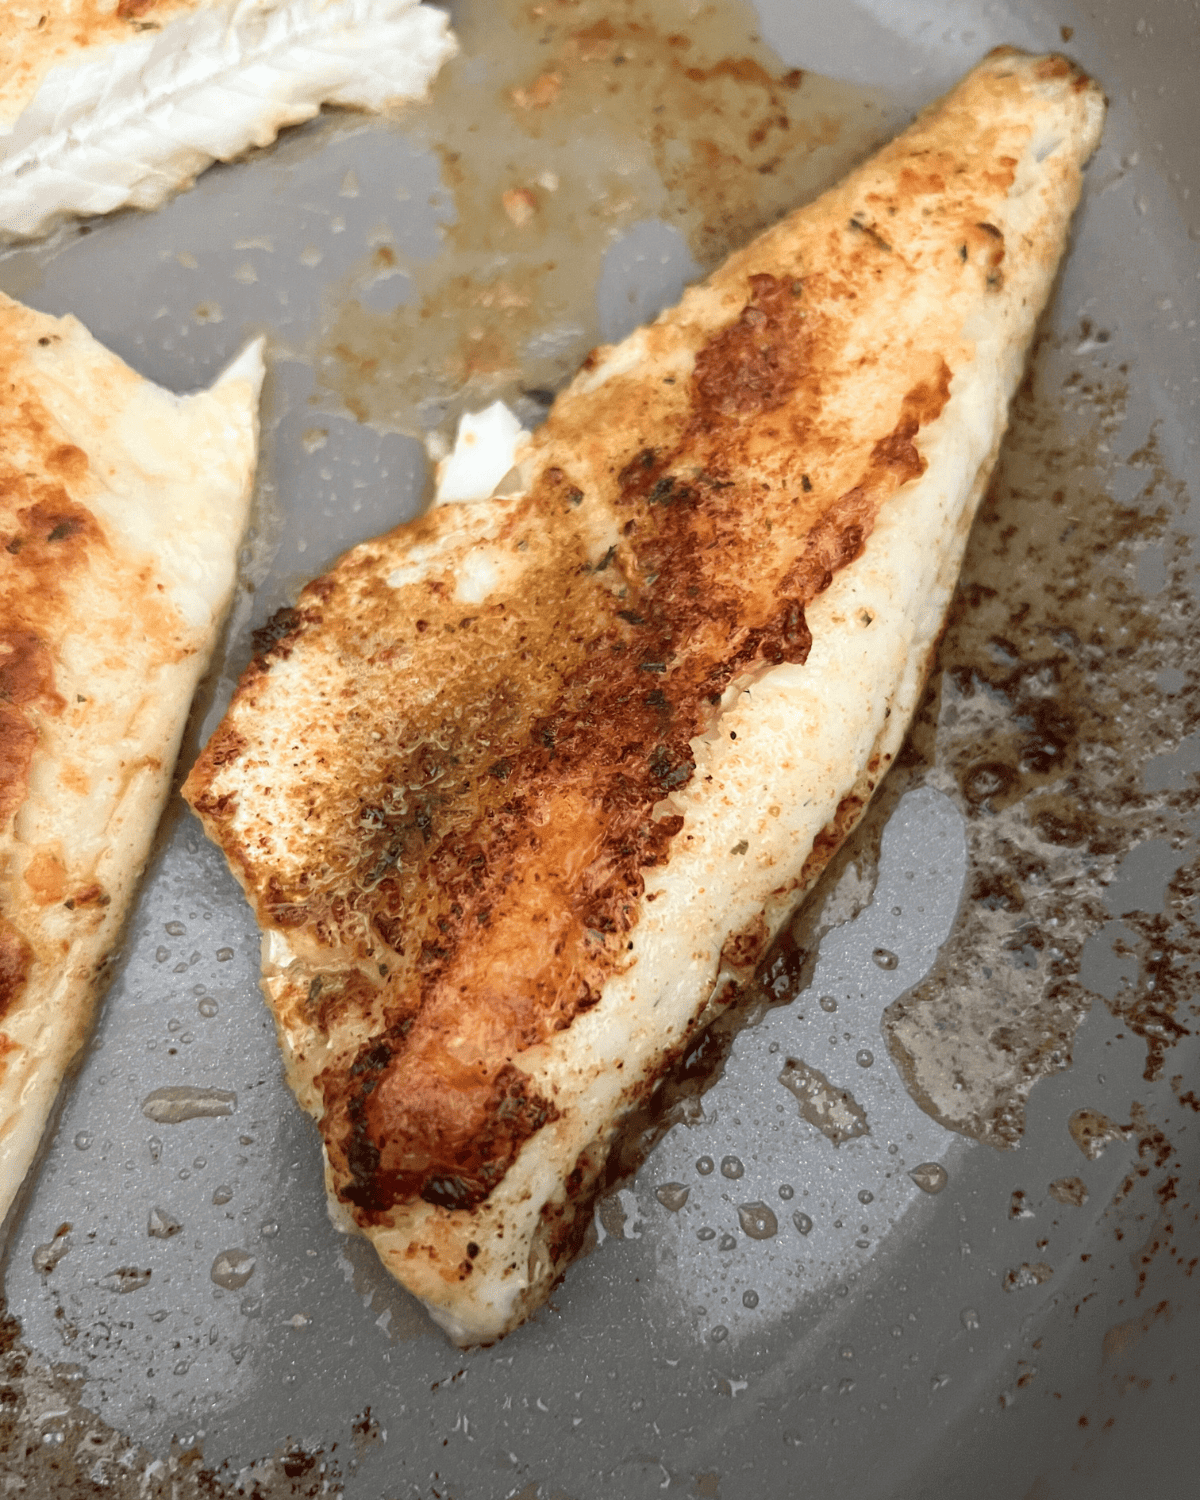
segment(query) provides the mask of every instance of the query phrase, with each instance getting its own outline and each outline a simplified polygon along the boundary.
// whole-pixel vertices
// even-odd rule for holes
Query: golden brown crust
[[[243,691],[330,628],[373,676],[408,644],[436,630],[459,690],[422,723],[388,726],[398,748],[365,772],[343,763],[338,776],[354,842],[305,861],[288,876],[274,870],[257,893],[272,924],[309,930],[333,946],[366,929],[358,950],[380,976],[371,984],[336,985],[314,1014],[326,1031],[352,1006],[379,1017],[373,1037],[320,1074],[327,1148],[347,1202],[371,1216],[414,1197],[465,1208],[484,1200],[529,1135],[550,1116],[513,1060],[588,1009],[618,969],[644,894],[642,871],[662,862],[683,820],[655,807],[694,774],[691,746],[735,677],[783,662],[803,663],[810,643],[803,610],[860,551],[881,502],[924,468],[912,438],[947,402],[951,372],[939,354],[865,444],[851,485],[839,493],[806,485],[799,459],[814,447],[797,443],[787,475],[765,485],[753,457],[765,424],[785,405],[793,435],[811,427],[822,401],[822,368],[838,361],[837,331],[797,269],[787,277],[756,270],[741,282],[743,305],[698,345],[682,418],[660,439],[661,423],[640,412],[636,452],[610,465],[619,540],[591,561],[571,521],[585,498],[560,466],[551,464],[505,520],[506,539],[537,529],[553,551],[516,594],[473,613],[430,591],[406,612],[380,577],[368,548],[307,589],[268,631]],[[186,786],[199,813],[218,821],[233,811],[228,794],[211,790],[212,776],[255,752],[234,721],[215,736]],[[435,535],[444,518],[435,514],[409,529],[415,544]],[[496,1136],[488,1130],[500,1100],[512,1124]],[[851,260],[876,253],[851,232]],[[479,639],[487,640],[480,671],[468,659]],[[323,871],[336,858],[341,876],[331,887]]]
[[[232,583],[234,550],[244,519],[253,460],[255,373],[230,381],[226,394],[178,399],[143,381],[71,319],[55,319],[0,297],[0,790],[0,1218],[7,1210],[31,1159],[68,1062],[80,1044],[163,802],[179,733]]]
[[[19,1003],[28,978],[33,956],[29,945],[13,925],[0,914],[0,1022],[13,1006]]]
[[[34,96],[44,77],[56,64],[73,61],[92,48],[126,40],[142,31],[154,29],[175,14],[203,7],[210,0],[7,0],[0,26],[4,58],[3,75],[0,79],[0,122],[12,123]]]
[[[323,1127],[330,1191],[371,1236],[385,1262],[464,1343],[505,1332],[542,1300],[586,1220],[584,1210],[617,1127],[750,966],[800,891],[852,825],[904,734],[1036,315],[1046,296],[1103,109],[1071,69],[1002,52],[839,188],[759,238],[664,317],[616,349],[596,351],[520,459],[524,494],[436,512],[354,551],[273,622],[227,716],[185,788],[239,875],[267,932],[263,968],[293,1086]]]

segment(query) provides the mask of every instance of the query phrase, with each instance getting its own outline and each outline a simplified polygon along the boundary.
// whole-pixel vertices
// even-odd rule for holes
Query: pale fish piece
[[[1105,109],[1100,89],[1067,60],[1000,50],[842,184],[760,236],[651,325],[592,357],[516,457],[526,488],[479,505],[448,505],[352,551],[281,616],[184,789],[247,892],[264,931],[263,974],[292,1088],[320,1125],[335,1219],[370,1236],[384,1263],[460,1344],[494,1340],[535,1311],[581,1244],[615,1133],[741,983],[854,824],[898,751],[928,675],[971,524],[995,460],[1036,322],[1049,294]]]
[[[39,0],[31,13],[24,5],[0,24],[13,56],[0,85],[0,234],[23,238],[43,234],[63,215],[104,214],[126,205],[154,209],[216,160],[228,161],[253,146],[268,146],[282,128],[310,119],[325,102],[370,111],[420,96],[457,46],[444,12],[414,0],[101,0],[82,18],[74,0]]]
[[[179,397],[138,376],[72,318],[55,319],[0,296],[0,344],[6,375],[0,394],[0,745],[0,1219],[7,1213],[29,1168],[67,1068],[85,1037],[165,801],[189,709],[231,600],[255,468],[263,361],[261,340],[249,346],[206,392]]]
[[[449,456],[438,463],[434,504],[440,504],[490,499],[516,465],[519,452],[529,436],[516,415],[501,401],[497,400],[479,413],[464,413],[459,422],[455,444]]]

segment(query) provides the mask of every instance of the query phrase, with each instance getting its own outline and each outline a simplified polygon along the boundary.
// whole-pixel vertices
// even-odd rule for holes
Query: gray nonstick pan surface
[[[450,7],[463,49],[423,104],[384,121],[331,112],[248,160],[212,170],[158,213],[116,215],[0,258],[0,287],[41,309],[75,313],[142,372],[178,390],[205,384],[252,334],[269,336],[259,493],[231,627],[185,742],[181,772],[219,719],[258,625],[346,547],[417,512],[427,496],[428,446],[498,394],[533,423],[594,343],[624,335],[756,230],[837,177],[999,43],[1066,51],[1101,80],[1112,106],[1064,267],[972,546],[937,668],[901,764],[781,946],[738,1019],[694,1058],[597,1209],[594,1242],[532,1322],[488,1350],[455,1351],[359,1241],[336,1233],[326,1215],[317,1132],[284,1089],[269,1016],[257,992],[257,931],[233,880],[177,797],[166,817],[101,1017],[40,1162],[6,1225],[1,1475],[8,1494],[347,1496],[351,1500],[636,1500],[649,1495],[1052,1500],[1198,1493],[1200,1347],[1200,948],[1196,770],[1200,751],[1198,361],[1200,11],[1191,3],[700,0],[475,0]],[[791,1060],[851,1096],[863,1127],[835,1144],[801,1107]],[[167,1084],[235,1093],[231,1113],[156,1122],[142,1103]]]

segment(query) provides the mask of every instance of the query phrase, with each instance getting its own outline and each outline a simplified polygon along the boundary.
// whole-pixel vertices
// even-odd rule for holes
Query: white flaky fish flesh
[[[293,1089],[320,1124],[335,1215],[370,1236],[386,1266],[460,1343],[494,1340],[537,1308],[580,1244],[615,1133],[742,983],[856,820],[898,750],[930,669],[975,509],[991,473],[1037,318],[1049,294],[1105,109],[1099,89],[1066,59],[1002,50],[839,186],[761,235],[649,326],[589,357],[490,501],[447,505],[349,553],[276,618],[184,790],[245,888],[264,931],[264,979]]]
[[[0,84],[0,232],[14,238],[39,236],[64,215],[104,214],[124,206],[153,209],[213,163],[271,143],[282,128],[310,119],[326,103],[373,111],[421,95],[456,45],[444,12],[413,0],[34,0],[16,0],[0,18],[7,63]]]

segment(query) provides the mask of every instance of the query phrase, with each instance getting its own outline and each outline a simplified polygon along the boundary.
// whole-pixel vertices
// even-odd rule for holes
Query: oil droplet
[[[739,1157],[732,1155],[728,1155],[721,1159],[720,1172],[725,1178],[735,1180],[740,1179],[744,1174],[745,1168]]]
[[[838,1003],[834,997],[826,995],[821,997],[818,1002],[822,1010],[828,1013],[836,1012],[838,1008]]]
[[[745,1234],[752,1239],[761,1240],[773,1237],[778,1232],[778,1223],[775,1213],[764,1201],[756,1200],[739,1205],[737,1210],[740,1227]]]
[[[698,1240],[706,1242],[715,1239],[716,1231],[710,1227],[707,1226],[700,1229],[697,1233]]]
[[[205,996],[198,1001],[197,1010],[204,1018],[212,1018],[218,1014],[219,1006],[217,1001],[211,997]]]
[[[142,1114],[156,1123],[176,1124],[195,1118],[211,1118],[231,1115],[236,1108],[237,1096],[233,1091],[211,1088],[202,1088],[184,1085],[163,1087],[152,1091],[142,1102]]]
[[[813,1230],[813,1220],[804,1212],[798,1210],[793,1213],[792,1219],[794,1226],[801,1235],[807,1236]]]
[[[872,954],[872,959],[880,969],[891,971],[897,969],[899,962],[899,958],[893,951],[882,948],[876,948]]]
[[[82,1129],[74,1136],[74,1145],[78,1150],[83,1151],[87,1150],[92,1143],[93,1137],[91,1133]]]
[[[231,1201],[233,1194],[232,1188],[226,1184],[221,1184],[214,1191],[212,1197],[212,1202],[214,1205],[221,1206]]]
[[[697,1159],[695,1166],[698,1173],[702,1175],[708,1175],[712,1173],[714,1169],[714,1160],[709,1156],[705,1155]]]
[[[178,921],[172,921],[165,924],[164,930],[170,935],[176,937],[185,935],[186,931],[184,924]]]
[[[279,1232],[279,1224],[274,1221],[266,1221],[260,1227],[260,1234],[262,1238],[271,1239],[277,1236]]]
[[[248,1296],[240,1302],[240,1311],[245,1317],[255,1318],[260,1316],[262,1304],[261,1298],[253,1296]]]
[[[107,1290],[122,1294],[129,1293],[143,1288],[151,1281],[152,1273],[150,1269],[141,1269],[134,1267],[120,1267],[101,1278],[100,1285]]]
[[[717,1247],[721,1251],[730,1251],[736,1249],[737,1245],[736,1237],[729,1233],[722,1235]]]
[[[874,1061],[873,1053],[867,1049],[861,1049],[856,1054],[856,1063],[863,1068],[868,1068],[872,1066]]]
[[[158,963],[164,963],[170,956],[170,951],[166,946],[160,945],[155,949],[155,958]]]
[[[152,1164],[156,1164],[160,1161],[162,1152],[162,1140],[156,1137],[151,1137],[148,1142],[148,1148]]]
[[[226,1290],[236,1290],[245,1285],[253,1274],[256,1263],[256,1258],[244,1250],[235,1248],[221,1251],[214,1260],[210,1272],[211,1281]]]
[[[794,1196],[794,1187],[789,1184],[781,1184],[778,1190],[779,1196],[782,1200],[787,1201],[791,1200]]]
[[[939,1163],[922,1163],[909,1172],[910,1179],[923,1191],[930,1194],[940,1193],[948,1183],[948,1173]]]
[[[861,1204],[866,1205],[874,1201],[874,1194],[866,1189],[862,1189],[857,1194],[858,1200]]]
[[[728,1336],[728,1329],[723,1325],[718,1325],[711,1330],[710,1337],[713,1342],[718,1343],[724,1341]]]
[[[173,1018],[167,1022],[167,1029],[169,1033],[174,1034],[179,1032],[182,1028],[182,1024],[177,1018]]]
[[[222,962],[227,962],[233,959],[234,955],[234,950],[228,947],[224,947],[217,950],[216,955],[217,961]]]
[[[757,1307],[759,1303],[759,1295],[756,1291],[748,1289],[743,1293],[742,1300],[744,1306],[749,1309],[753,1309]]]
[[[56,1232],[54,1238],[49,1242],[35,1246],[32,1253],[32,1263],[35,1270],[42,1275],[47,1275],[55,1269],[57,1265],[70,1249],[70,1242],[68,1237],[70,1226],[64,1223]]]
[[[980,1326],[980,1320],[978,1312],[974,1307],[967,1307],[962,1310],[960,1314],[960,1321],[965,1330],[977,1330]]]
[[[678,1182],[669,1182],[658,1187],[655,1191],[656,1198],[671,1213],[677,1212],[686,1204],[690,1190],[686,1185]]]
[[[147,1232],[150,1237],[166,1240],[182,1232],[183,1224],[169,1212],[156,1206],[149,1210],[147,1225]]]
[[[178,1376],[182,1376],[186,1374],[190,1367],[190,1361],[186,1359],[182,1359],[173,1366],[173,1373]]]
[[[240,1365],[247,1351],[247,1345],[242,1344],[231,1347],[230,1354],[235,1364]]]
[[[207,1164],[206,1158],[198,1155],[193,1161],[193,1167],[198,1170],[203,1170]]]

